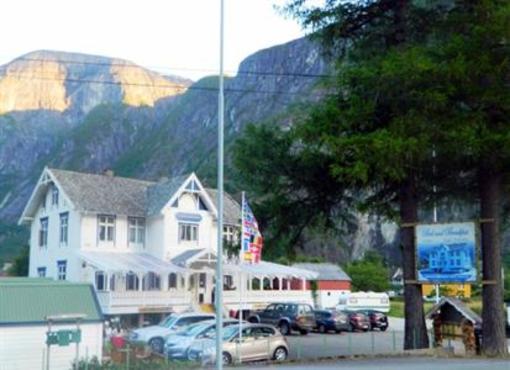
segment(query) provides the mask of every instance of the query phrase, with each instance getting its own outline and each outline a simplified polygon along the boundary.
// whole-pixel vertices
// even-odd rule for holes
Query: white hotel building
[[[217,221],[216,190],[204,188],[194,173],[159,182],[151,182],[113,176],[112,172],[99,175],[45,168],[18,222],[30,225],[30,277],[42,276],[77,282],[88,282],[94,285],[103,313],[109,316],[135,315],[141,321],[144,314],[162,314],[190,309],[211,309],[214,296]],[[276,301],[313,302],[305,280],[315,278],[317,274],[310,271],[262,261],[259,265],[241,265],[223,255],[224,267],[224,301],[226,310],[237,310],[243,301],[243,309],[255,309]],[[241,216],[240,205],[229,195],[225,193],[224,238],[231,241],[239,236]]]

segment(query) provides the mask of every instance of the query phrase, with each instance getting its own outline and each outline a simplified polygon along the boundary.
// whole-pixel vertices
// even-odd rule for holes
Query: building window
[[[99,237],[99,241],[104,242],[113,242],[115,235],[115,216],[109,215],[99,215],[98,217]]]
[[[63,245],[67,245],[68,241],[68,227],[69,213],[67,212],[65,213],[61,213],[60,216],[60,244]]]
[[[129,242],[135,244],[144,244],[145,240],[145,219],[136,217],[128,217],[129,231]]]
[[[48,236],[48,218],[46,217],[40,219],[40,223],[39,240],[39,246],[41,247],[45,247],[47,246]]]
[[[198,225],[196,224],[190,224],[180,223],[179,226],[179,241],[197,241],[198,239]]]
[[[41,267],[37,268],[37,273],[38,277],[44,278],[45,276],[46,278],[46,267]]]
[[[52,187],[51,200],[51,205],[54,206],[58,206],[59,200],[59,192],[57,187],[55,186]]]
[[[160,277],[159,275],[152,272],[148,272],[144,277],[143,280],[143,284],[142,286],[143,290],[149,291],[154,290],[160,290]]]
[[[139,280],[138,276],[134,273],[131,272],[126,275],[126,290],[129,291],[135,291],[139,289]]]
[[[98,291],[102,291],[106,290],[106,276],[104,272],[102,271],[97,271],[95,275],[95,280],[96,290]]]
[[[175,288],[173,289],[177,288],[177,274],[175,273],[171,273],[169,274],[168,283],[168,288],[170,289]]]
[[[224,240],[228,243],[234,243],[236,238],[235,237],[235,228],[232,226],[224,226],[223,229],[223,236]]]
[[[65,261],[57,261],[57,276],[58,280],[66,280],[67,268],[67,261],[63,260]]]

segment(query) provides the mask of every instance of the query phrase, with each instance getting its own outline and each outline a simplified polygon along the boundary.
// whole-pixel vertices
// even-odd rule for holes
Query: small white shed
[[[77,347],[76,343],[66,343],[65,337],[68,333],[70,337],[76,338],[75,331],[79,328],[81,338],[78,345],[78,355],[80,359],[96,357],[101,360],[103,341],[103,320],[101,310],[91,284],[78,284],[47,279],[31,278],[0,278],[0,370],[15,370],[46,369],[48,358],[47,348],[48,317],[54,318],[51,327],[52,337],[60,340],[50,346],[49,369],[54,370],[69,370],[76,357]],[[82,317],[78,321],[75,317]]]

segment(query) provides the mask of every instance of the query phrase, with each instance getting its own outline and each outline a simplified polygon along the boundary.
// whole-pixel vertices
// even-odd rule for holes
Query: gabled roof
[[[146,197],[147,197],[146,208],[147,215],[151,216],[158,214],[161,210],[167,203],[170,199],[178,190],[182,186],[184,182],[190,175],[185,175],[181,176],[178,176],[161,183],[155,183],[148,187]]]
[[[97,302],[93,287],[89,284],[80,284],[36,278],[0,278],[0,326],[4,325],[35,324],[46,323],[46,316],[69,314],[82,314],[86,315],[82,322],[102,322],[102,312]]]
[[[231,225],[239,225],[241,222],[241,207],[239,203],[228,193],[224,192],[224,223]],[[206,188],[205,189],[214,203],[214,204],[217,209],[217,199],[218,193],[217,189]]]
[[[184,267],[190,262],[197,256],[206,250],[204,249],[190,249],[172,258],[171,262],[174,264],[178,266]]]
[[[351,281],[351,279],[343,270],[340,266],[334,264],[328,263],[298,263],[291,265],[294,267],[303,269],[311,271],[318,273],[317,280],[324,280],[347,281]]]
[[[184,175],[175,177],[164,182],[154,182],[102,174],[94,174],[55,169],[46,167],[26,206],[20,219],[20,223],[31,219],[34,215],[40,202],[50,183],[55,184],[76,210],[84,212],[136,216],[140,217],[157,215],[185,184],[187,179],[193,179],[203,191],[203,199],[208,205],[213,213],[216,213],[216,190],[203,188],[195,174]],[[240,224],[240,206],[229,194],[225,193],[225,201],[224,212],[225,224]]]
[[[118,214],[138,216],[145,216],[145,190],[154,183],[140,180],[113,176],[83,173],[53,169],[49,169],[72,202],[76,208],[82,211],[97,213]]]
[[[456,310],[463,316],[474,324],[482,324],[482,318],[472,310],[463,302],[456,298],[450,297],[444,297],[426,313],[426,318],[431,319],[434,314],[440,310],[443,306],[448,305],[452,306]]]

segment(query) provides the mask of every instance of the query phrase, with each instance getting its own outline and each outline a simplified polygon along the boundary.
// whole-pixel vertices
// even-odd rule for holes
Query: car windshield
[[[193,337],[201,333],[205,330],[211,325],[207,324],[205,325],[202,323],[198,324],[192,325],[191,326],[181,332],[180,335],[188,337]]]
[[[158,325],[162,327],[169,328],[173,326],[178,319],[178,316],[171,315],[167,317],[162,321],[158,324]]]

